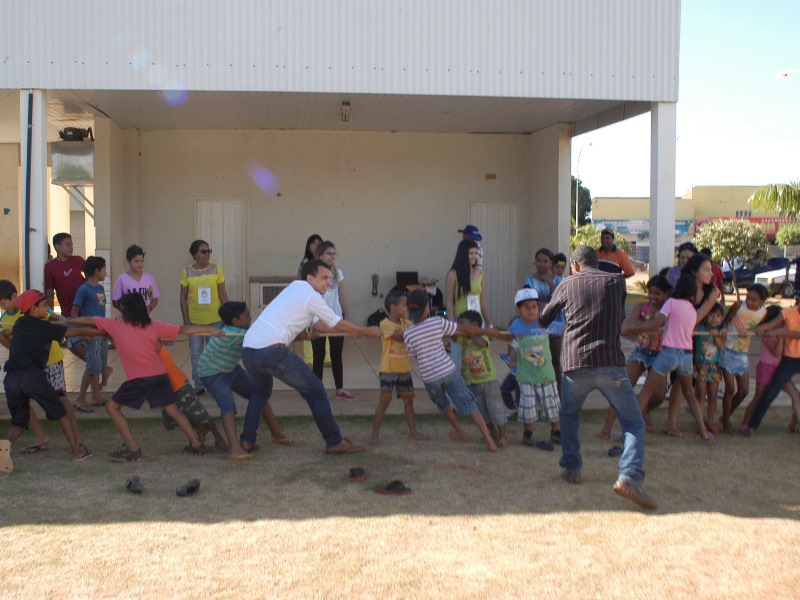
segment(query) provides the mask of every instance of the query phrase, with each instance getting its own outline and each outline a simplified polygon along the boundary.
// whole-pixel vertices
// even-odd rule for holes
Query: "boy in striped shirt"
[[[429,317],[430,312],[428,294],[423,288],[410,292],[407,301],[409,316],[413,323],[404,333],[404,341],[409,354],[416,357],[420,368],[420,374],[430,398],[454,429],[451,438],[462,442],[467,440],[466,434],[460,425],[454,411],[453,403],[461,414],[470,416],[478,428],[489,450],[496,451],[497,447],[490,434],[473,397],[459,371],[444,349],[444,338],[458,334],[467,335],[484,335],[495,337],[500,333],[494,329],[486,329],[466,324],[456,324],[440,317]]]
[[[229,301],[221,305],[217,312],[224,324],[222,330],[228,335],[218,338],[212,338],[204,350],[198,362],[198,373],[204,385],[220,408],[224,431],[229,443],[228,460],[254,460],[251,453],[260,448],[256,443],[257,431],[262,414],[271,432],[274,444],[292,445],[293,441],[280,431],[268,401],[270,390],[259,389],[248,373],[239,363],[242,352],[243,336],[251,324],[250,310],[245,303]],[[232,391],[248,400],[241,438],[237,437],[235,400]]]

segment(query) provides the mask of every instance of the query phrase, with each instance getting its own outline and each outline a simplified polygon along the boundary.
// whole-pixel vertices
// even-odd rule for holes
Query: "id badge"
[[[207,286],[202,286],[198,288],[198,304],[203,305],[207,305],[211,304],[211,288]]]
[[[480,296],[475,294],[468,294],[467,297],[467,309],[473,311],[480,312]]]

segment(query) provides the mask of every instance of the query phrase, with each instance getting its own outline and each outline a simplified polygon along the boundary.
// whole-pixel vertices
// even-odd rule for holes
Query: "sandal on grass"
[[[73,409],[77,412],[86,414],[95,412],[94,408],[90,406],[83,404],[73,403],[72,405]]]
[[[4,439],[0,441],[0,472],[5,473],[11,473],[13,470],[13,462],[10,455],[11,451],[11,441]]]
[[[47,442],[40,444],[33,444],[25,448],[20,453],[24,455],[29,455],[38,453],[47,449]]]
[[[668,428],[668,429],[661,430],[663,434],[668,436],[671,437],[678,438],[682,438],[683,436],[682,432],[679,429],[675,428]]]
[[[271,443],[276,445],[291,446],[294,444],[294,440],[287,436],[276,438],[272,438]]]
[[[374,489],[375,493],[383,495],[399,496],[403,496],[411,494],[412,490],[404,485],[400,480],[394,480],[384,487]]]
[[[350,468],[349,473],[348,480],[353,483],[357,482],[361,482],[367,479],[366,473],[363,468],[357,468]]]
[[[194,495],[199,489],[201,483],[199,479],[191,479],[186,484],[176,487],[176,495],[180,497],[184,497]]]
[[[255,458],[252,454],[248,453],[233,455],[227,455],[227,460],[243,462],[254,462]]]

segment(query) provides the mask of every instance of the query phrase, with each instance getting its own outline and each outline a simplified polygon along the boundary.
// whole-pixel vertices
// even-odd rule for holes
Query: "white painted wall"
[[[296,273],[307,235],[317,232],[336,243],[354,319],[362,321],[384,301],[371,296],[371,274],[379,274],[381,295],[393,287],[397,270],[418,270],[421,276],[443,279],[450,265],[472,202],[517,202],[528,217],[520,224],[532,246],[556,244],[557,171],[551,165],[559,138],[557,130],[534,136],[250,131],[217,132],[191,131],[124,134],[125,143],[123,180],[137,180],[136,190],[123,187],[110,200],[112,214],[121,209],[127,221],[110,232],[112,243],[121,248],[139,242],[147,251],[146,268],[155,275],[163,296],[155,316],[163,320],[179,322],[178,295],[180,269],[192,260],[187,250],[194,236],[195,198],[249,198],[250,211],[248,272],[250,276],[289,275]],[[245,172],[249,162],[258,161],[280,179],[280,196],[265,195]],[[533,187],[531,171],[540,172]],[[486,179],[486,174],[496,174],[496,179]],[[138,237],[125,233],[139,231]]]

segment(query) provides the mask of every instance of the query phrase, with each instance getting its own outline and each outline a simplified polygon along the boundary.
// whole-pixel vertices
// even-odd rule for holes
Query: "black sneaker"
[[[184,447],[184,452],[192,454],[196,456],[201,456],[206,454],[206,447],[202,442],[199,446],[195,447],[188,445]]]
[[[535,444],[533,437],[532,431],[524,431],[522,441],[523,445],[530,446],[534,446]]]
[[[556,432],[551,432],[550,441],[551,444],[555,444],[560,445],[561,443],[561,435],[560,431],[554,431]]]
[[[113,462],[123,462],[140,461],[142,458],[141,448],[134,451],[129,449],[125,444],[122,444],[116,451],[109,454],[110,460]]]

